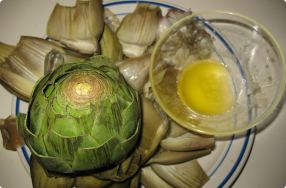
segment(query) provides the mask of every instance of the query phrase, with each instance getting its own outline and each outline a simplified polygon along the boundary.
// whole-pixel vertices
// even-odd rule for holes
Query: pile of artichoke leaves
[[[146,188],[159,187],[201,187],[208,181],[208,177],[196,159],[209,154],[214,147],[215,142],[214,138],[195,134],[181,127],[167,117],[154,100],[148,76],[149,64],[153,46],[162,33],[176,20],[190,13],[172,9],[164,16],[159,7],[145,3],[138,3],[134,11],[124,17],[121,22],[110,10],[103,7],[101,0],[77,0],[75,6],[69,7],[57,4],[50,16],[47,26],[47,39],[23,35],[16,46],[0,43],[0,82],[9,91],[24,101],[29,102],[28,114],[20,114],[17,118],[12,116],[0,120],[0,126],[3,140],[3,144],[6,149],[15,151],[25,143],[32,152],[30,168],[33,188],[62,187],[139,187],[143,184]],[[73,139],[79,135],[80,128],[87,124],[93,127],[87,131],[92,131],[99,126],[103,127],[90,139]],[[83,95],[92,95],[94,102],[87,101],[88,105],[81,105],[89,99],[75,98],[80,101],[72,104],[75,101],[66,99],[75,97],[68,90],[72,88],[74,83],[78,84],[76,88]],[[44,123],[52,113],[45,113],[43,106],[61,111],[61,117],[57,123]],[[87,153],[91,147],[94,155],[84,154],[77,155],[79,150],[83,150]],[[46,137],[51,132],[62,138]],[[126,137],[113,139],[118,132]],[[129,122],[118,125],[114,119]],[[76,123],[70,119],[78,115]],[[71,86],[65,83],[73,78]],[[113,128],[106,129],[113,121]],[[83,141],[86,147],[79,148]],[[55,126],[67,126],[67,128],[59,128]],[[81,112],[87,116],[78,116]],[[109,130],[114,131],[110,133],[103,132]],[[76,128],[67,132],[71,127]],[[103,156],[100,151],[103,147]]]

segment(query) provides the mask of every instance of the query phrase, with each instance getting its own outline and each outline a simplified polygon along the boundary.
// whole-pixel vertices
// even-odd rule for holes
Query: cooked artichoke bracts
[[[50,67],[48,64],[53,62],[46,62],[45,66],[46,56],[53,51],[60,54],[65,62],[73,61],[81,59],[83,56],[75,53],[71,53],[57,44],[40,38],[34,37],[23,36],[20,40],[16,47],[12,48],[8,45],[2,44],[0,48],[6,50],[4,49],[11,48],[5,52],[7,54],[3,61],[0,65],[0,79],[2,84],[10,91],[14,94],[19,97],[23,100],[28,101],[31,95],[32,90],[36,81],[37,81],[44,76],[45,68],[46,67],[54,68],[55,65]]]
[[[125,16],[121,23],[120,27],[118,28],[117,35],[121,44],[122,44],[124,54],[129,57],[137,57],[143,55],[146,50],[150,45],[154,43],[157,34],[159,22],[162,16],[160,8],[156,6],[148,4],[140,3],[136,8],[134,12]]]
[[[75,7],[68,7],[57,4],[54,9],[52,13],[48,22],[47,30],[47,34],[49,38],[56,40],[68,47],[76,51],[80,52],[84,54],[93,54],[99,52],[99,47],[98,42],[100,38],[103,31],[104,25],[104,10],[102,4],[102,0],[77,0]]]

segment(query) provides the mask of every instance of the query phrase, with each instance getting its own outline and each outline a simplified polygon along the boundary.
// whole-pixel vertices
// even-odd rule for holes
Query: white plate
[[[215,150],[208,156],[207,156],[198,160],[200,163],[210,178],[210,179],[204,187],[227,187],[233,184],[239,176],[243,169],[251,152],[251,149],[254,143],[255,135],[254,130],[250,130],[245,133],[245,136],[238,138],[233,137],[227,140],[217,141]],[[134,9],[138,1],[120,1],[106,1],[105,5],[117,14],[120,15],[124,15]],[[25,146],[24,146],[18,150],[19,157],[28,174],[29,172],[29,160],[30,154],[29,149]],[[14,98],[12,104],[11,104],[14,108],[12,114],[20,112],[26,112],[27,108],[27,103],[21,101],[15,98]],[[162,8],[164,14],[168,8],[176,8],[184,10],[186,9],[178,5],[168,3],[160,1],[143,1],[150,3],[158,5]]]

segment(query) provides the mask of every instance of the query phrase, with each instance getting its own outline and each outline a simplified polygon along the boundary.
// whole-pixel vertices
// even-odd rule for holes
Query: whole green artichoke
[[[46,169],[56,172],[63,173],[72,173],[80,171],[106,169],[120,163],[123,160],[131,153],[136,146],[140,134],[141,120],[141,114],[140,103],[138,93],[129,86],[117,69],[108,59],[102,56],[98,56],[82,62],[68,63],[59,66],[57,69],[40,80],[35,87],[33,93],[29,106],[27,115],[21,113],[18,117],[18,128],[24,139],[26,144]]]

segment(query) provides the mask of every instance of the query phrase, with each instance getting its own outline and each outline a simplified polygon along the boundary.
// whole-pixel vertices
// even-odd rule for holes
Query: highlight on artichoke
[[[209,178],[196,159],[209,154],[214,149],[215,141],[214,137],[198,135],[183,128],[170,119],[155,101],[150,84],[148,72],[150,64],[150,55],[157,39],[174,21],[191,13],[170,9],[164,16],[158,6],[143,3],[139,3],[133,12],[121,20],[111,10],[103,8],[101,0],[76,0],[76,5],[72,7],[67,7],[57,4],[54,9],[47,24],[47,39],[27,36],[23,36],[16,46],[0,43],[0,83],[10,92],[25,101],[29,102],[27,114],[20,113],[17,118],[12,116],[0,120],[0,127],[3,140],[3,144],[6,149],[15,151],[21,145],[26,144],[32,153],[30,168],[32,183],[34,188],[75,187],[139,187],[143,185],[147,188],[158,187],[201,187],[207,182]],[[180,39],[170,44],[170,49],[180,44]],[[175,54],[174,58],[178,59],[186,53]],[[170,51],[170,57],[174,55]],[[137,23],[132,25],[128,22]]]

